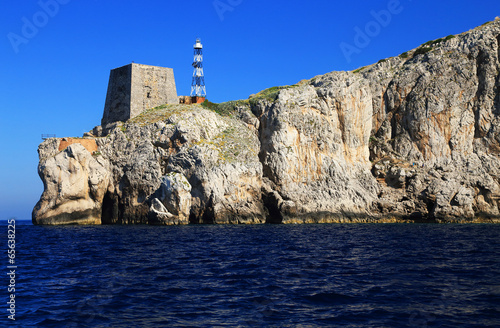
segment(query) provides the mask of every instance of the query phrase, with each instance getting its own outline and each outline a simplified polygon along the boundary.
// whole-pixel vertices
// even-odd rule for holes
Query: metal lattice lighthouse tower
[[[200,100],[206,97],[206,89],[204,80],[203,63],[202,45],[200,39],[197,39],[194,48],[194,58],[193,65],[194,69],[191,90],[191,97],[195,97]]]

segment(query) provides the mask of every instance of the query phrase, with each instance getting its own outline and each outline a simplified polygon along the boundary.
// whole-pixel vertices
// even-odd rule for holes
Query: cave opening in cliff
[[[205,209],[203,213],[201,222],[204,224],[215,224],[215,218],[214,199],[214,194],[212,193],[205,207]]]
[[[112,196],[110,192],[107,192],[104,197],[103,200],[102,206],[101,221],[103,225],[107,224],[111,224],[115,222],[114,217],[117,216],[117,213],[114,213],[114,203],[115,203]]]
[[[268,211],[269,214],[266,220],[266,223],[275,224],[281,224],[283,221],[283,216],[280,210],[278,205],[279,201],[274,193],[270,193],[268,194],[263,194],[262,198],[263,200],[264,205]]]

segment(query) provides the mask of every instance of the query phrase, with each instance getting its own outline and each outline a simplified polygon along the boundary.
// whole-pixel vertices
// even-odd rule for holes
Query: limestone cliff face
[[[102,205],[104,194],[110,182],[109,163],[102,157],[94,158],[82,144],[73,144],[56,154],[59,142],[55,139],[48,140],[39,148],[40,162],[38,170],[44,184],[44,191],[40,200],[35,207],[33,213],[36,219],[35,223],[51,225],[63,223],[74,224],[101,224]]]
[[[33,222],[39,224],[94,223],[138,223],[161,224],[214,223],[265,223],[437,221],[498,221],[500,186],[500,22],[496,21],[462,34],[428,43],[407,53],[352,72],[333,72],[293,86],[264,92],[244,101],[233,103],[228,117],[198,106],[172,105],[151,110],[125,123],[115,123],[92,130],[99,150],[92,154],[81,145],[73,144],[59,152],[60,139],[50,139],[41,144],[39,172],[46,188],[33,212]]]
[[[261,159],[263,166],[264,176],[270,180],[271,193],[269,207],[275,209],[277,215],[270,219],[277,222],[328,222],[347,217],[369,217],[371,204],[377,199],[378,187],[376,181],[370,173],[369,151],[368,147],[371,129],[372,106],[370,93],[360,81],[356,81],[352,84],[346,84],[347,73],[338,75],[338,86],[323,90],[307,85],[281,91],[274,102],[262,102],[253,110],[260,120]]]
[[[500,175],[499,167],[500,61],[500,20],[471,31],[421,48],[408,54],[409,58],[394,58],[360,71],[361,78],[367,80],[372,91],[374,112],[371,151],[371,160],[375,163],[373,171],[382,181],[382,192],[378,205],[382,213],[394,212],[406,216],[434,218],[438,220],[473,219],[479,217],[498,218],[499,179]]]
[[[199,106],[171,105],[150,111],[125,124],[117,123],[95,129],[94,134],[102,137],[95,138],[99,151],[92,156],[83,146],[77,148],[79,156],[89,157],[96,161],[108,163],[109,184],[102,185],[100,191],[99,221],[105,224],[158,224],[217,223],[264,223],[266,218],[265,210],[261,201],[262,167],[258,159],[259,143],[255,128],[235,118],[222,117]],[[57,153],[59,139],[50,139],[41,144],[40,148],[51,155],[50,160],[65,165],[67,160]],[[33,212],[34,223],[43,223],[37,206]],[[58,187],[46,184],[44,195],[48,195]],[[64,217],[57,217],[52,220],[61,223],[74,223]],[[41,168],[40,175],[44,181],[52,178]],[[81,192],[78,199],[92,198],[90,193]],[[68,170],[66,180],[76,175]]]

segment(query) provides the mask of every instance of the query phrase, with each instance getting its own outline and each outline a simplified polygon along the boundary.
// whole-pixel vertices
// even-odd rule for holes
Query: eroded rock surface
[[[161,185],[157,193],[157,198],[152,199],[150,211],[148,215],[148,223],[151,224],[165,225],[180,224],[188,224],[191,207],[191,186],[184,175],[177,173],[170,173],[163,177]]]
[[[49,146],[47,150],[41,147],[39,169],[39,174],[44,182],[44,191],[33,212],[33,222],[39,224],[101,224],[102,202],[110,182],[109,163],[101,156],[94,157],[81,144],[72,144],[63,151],[58,153],[54,156],[49,155],[54,152]],[[55,145],[52,139],[46,143]]]
[[[49,139],[40,145],[40,175],[46,188],[33,213],[33,222],[41,224],[83,223],[126,224],[131,223],[160,224],[217,223],[389,222],[405,221],[442,222],[499,221],[500,171],[500,20],[465,33],[428,43],[412,51],[351,72],[332,72],[292,86],[266,90],[244,101],[234,102],[224,116],[197,105],[171,105],[150,110],[125,123],[115,123],[92,130],[98,149],[93,155],[80,145],[74,143],[60,153],[58,139]]]
[[[308,85],[281,91],[276,101],[272,103],[266,102],[260,103],[261,109],[256,111],[260,119],[261,158],[265,175],[272,183],[269,187],[276,192],[269,200],[268,205],[279,209],[280,215],[271,219],[277,222],[329,222],[345,217],[371,217],[369,209],[373,201],[377,199],[378,186],[370,171],[369,152],[368,147],[371,129],[372,103],[369,91],[358,81],[349,85],[345,84],[346,73],[338,76],[338,86],[326,89],[317,89]]]

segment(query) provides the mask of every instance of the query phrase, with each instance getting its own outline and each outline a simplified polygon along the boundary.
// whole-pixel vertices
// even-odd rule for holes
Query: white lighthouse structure
[[[194,48],[194,60],[192,65],[194,68],[192,81],[191,92],[191,97],[193,97],[193,103],[199,103],[204,101],[206,96],[206,90],[204,78],[203,65],[203,54],[202,52],[203,46],[201,43],[200,39],[197,39]]]

